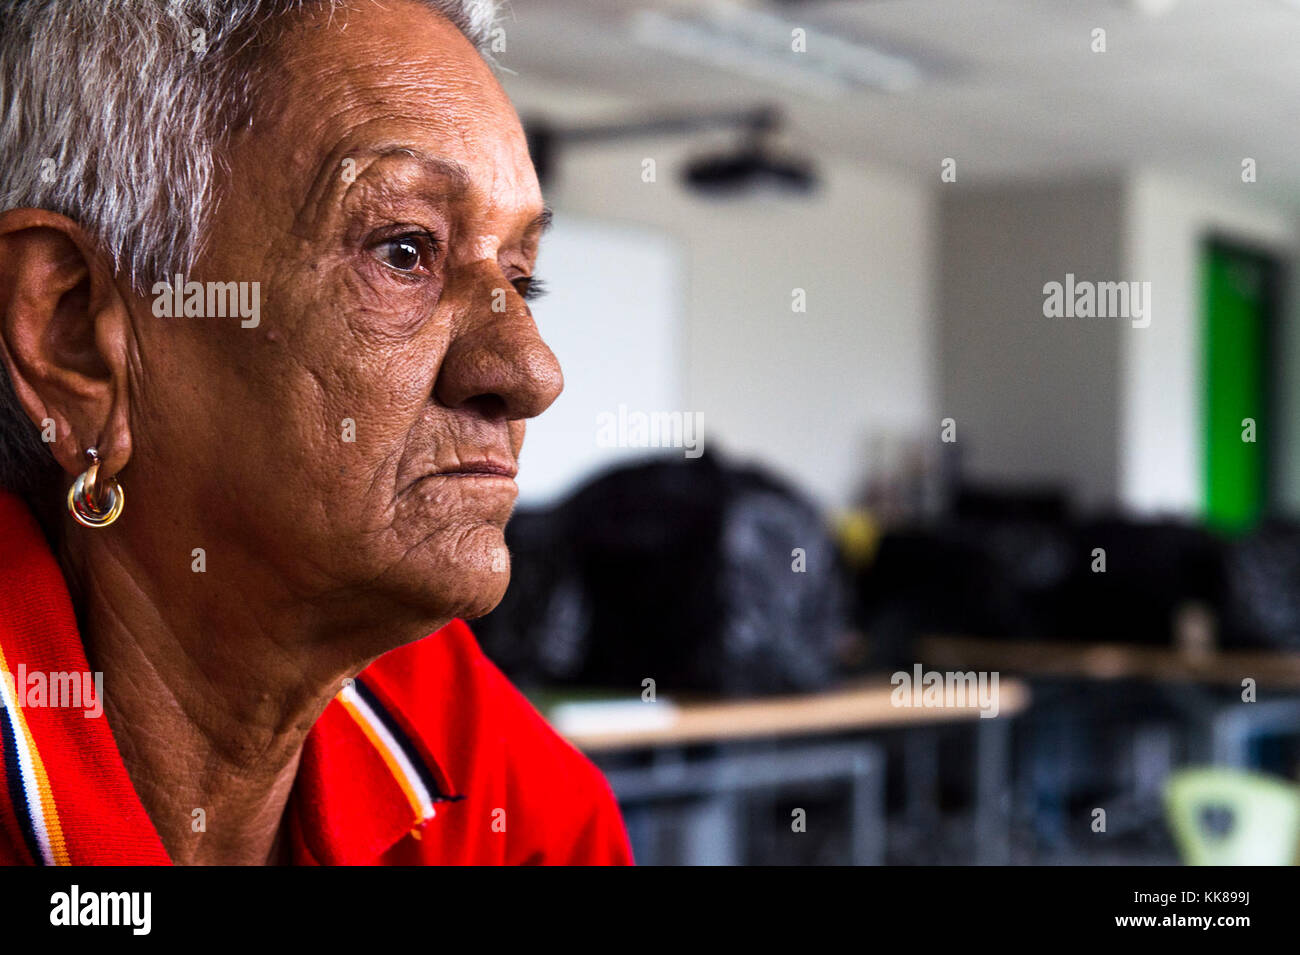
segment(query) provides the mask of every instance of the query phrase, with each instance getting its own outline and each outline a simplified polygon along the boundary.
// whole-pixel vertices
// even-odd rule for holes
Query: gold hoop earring
[[[98,450],[92,447],[85,452],[91,463],[87,470],[78,476],[69,490],[67,498],[67,506],[74,519],[86,527],[103,527],[112,524],[121,515],[124,505],[124,491],[115,477],[101,477]]]

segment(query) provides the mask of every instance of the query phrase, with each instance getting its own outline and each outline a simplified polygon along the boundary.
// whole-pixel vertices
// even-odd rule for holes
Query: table
[[[835,690],[800,695],[677,704],[678,716],[668,727],[570,734],[569,740],[588,753],[750,739],[758,737],[786,737],[980,719],[978,707],[898,707],[891,702],[895,691],[886,675],[858,679]],[[1029,690],[1021,680],[999,680],[999,716],[1018,714],[1028,704]]]
[[[687,824],[688,862],[730,864],[741,858],[737,822],[741,795],[756,788],[847,777],[852,787],[852,861],[870,865],[884,860],[884,755],[874,743],[809,745],[808,737],[969,723],[976,727],[975,827],[978,862],[1003,864],[1009,856],[1009,721],[1029,704],[1028,685],[1016,679],[999,679],[997,716],[984,718],[976,704],[935,707],[897,707],[889,674],[877,674],[819,693],[739,700],[677,702],[675,719],[659,727],[569,733],[570,742],[594,757],[647,750],[655,755],[650,767],[606,769],[606,776],[626,809],[627,804],[687,796],[703,800]],[[906,761],[909,789],[921,792],[937,780],[937,757],[930,738],[922,738],[909,750]],[[727,746],[756,741],[787,745],[764,752],[727,752]],[[684,757],[685,747],[707,744],[722,746],[723,753],[702,759]]]

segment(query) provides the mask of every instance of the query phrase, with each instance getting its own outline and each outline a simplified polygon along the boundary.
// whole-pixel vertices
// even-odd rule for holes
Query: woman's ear
[[[0,213],[0,353],[18,399],[63,468],[73,475],[87,468],[86,448],[97,447],[107,475],[116,475],[130,458],[128,363],[131,331],[128,307],[117,286],[105,256],[80,226],[66,217],[40,209],[16,209]]]

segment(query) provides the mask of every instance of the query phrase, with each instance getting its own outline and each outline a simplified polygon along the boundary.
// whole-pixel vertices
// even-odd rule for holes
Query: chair
[[[1206,768],[1183,770],[1172,775],[1165,788],[1165,806],[1171,828],[1182,859],[1187,865],[1291,865],[1297,862],[1297,847],[1300,843],[1300,788],[1267,775],[1227,769]]]

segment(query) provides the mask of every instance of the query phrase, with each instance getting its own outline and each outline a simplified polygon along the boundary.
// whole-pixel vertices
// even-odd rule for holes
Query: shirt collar
[[[27,691],[38,676],[90,673],[64,578],[35,520],[19,498],[0,492],[0,699],[0,830],[34,864],[168,864],[170,859],[131,783],[103,712],[89,719],[88,707],[29,705]],[[401,680],[391,679],[383,657],[333,698],[307,737],[289,806],[290,840],[295,862],[357,865],[373,861],[403,838],[417,836],[436,815],[437,803],[460,798],[401,705]]]
[[[90,673],[64,578],[37,524],[20,499],[0,493],[0,672],[6,704],[0,711],[0,733],[4,746],[3,789],[0,793],[0,820],[31,863],[42,864],[135,864],[168,862],[166,852],[128,777],[100,703],[98,717],[84,706],[52,705],[48,697],[51,675],[83,676]],[[36,693],[43,683],[46,693]]]
[[[301,861],[331,864],[370,864],[405,837],[420,838],[424,829],[437,815],[437,804],[461,799],[400,706],[383,657],[346,686],[329,705],[309,735],[300,764],[291,811],[295,817],[291,831],[301,839],[294,848]]]

